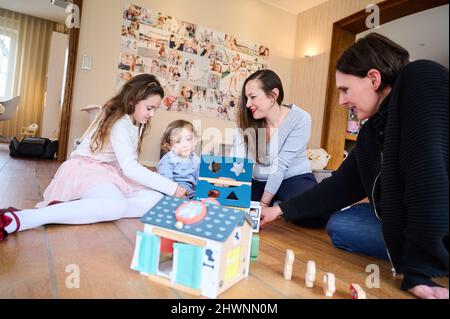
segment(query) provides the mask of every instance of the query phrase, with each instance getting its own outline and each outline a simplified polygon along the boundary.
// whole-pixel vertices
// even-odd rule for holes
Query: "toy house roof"
[[[141,218],[141,222],[151,225],[204,238],[210,239],[215,241],[222,242],[226,241],[236,227],[241,225],[246,221],[251,224],[245,211],[216,205],[209,203],[205,203],[207,210],[206,215],[202,221],[192,224],[185,224],[181,229],[177,229],[175,225],[177,221],[175,214],[176,208],[189,200],[168,196],[166,195],[143,216]]]

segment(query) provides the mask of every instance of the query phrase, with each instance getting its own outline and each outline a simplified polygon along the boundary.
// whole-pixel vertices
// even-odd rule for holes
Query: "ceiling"
[[[64,8],[58,7],[51,4],[50,0],[0,0],[0,8],[2,8],[13,11],[25,14],[60,23],[64,23],[67,16]]]
[[[51,5],[49,0],[0,0],[0,8],[4,8],[9,10],[18,12],[38,17],[55,22],[64,23],[66,16],[64,9]],[[301,12],[321,4],[329,0],[258,0],[260,1],[288,12],[296,15]]]
[[[434,60],[448,67],[449,63],[449,5],[428,10],[393,21],[383,25],[373,30],[367,31],[358,35],[359,38],[371,31],[375,31],[385,35],[406,48],[410,52],[412,60],[422,58],[426,58]],[[66,14],[64,9],[50,4],[50,0],[0,0],[0,7],[10,10],[26,14],[61,23],[65,23]],[[293,14],[297,14],[329,0],[258,0],[267,4],[284,10]]]
[[[409,51],[411,60],[424,59],[429,59],[437,62],[449,68],[449,5],[444,5],[401,18],[382,25],[378,28],[372,29],[364,32],[357,35],[357,39],[373,31],[385,35],[395,42],[399,44]]]
[[[260,0],[260,1],[272,6],[283,10],[295,15],[319,5],[329,0]]]

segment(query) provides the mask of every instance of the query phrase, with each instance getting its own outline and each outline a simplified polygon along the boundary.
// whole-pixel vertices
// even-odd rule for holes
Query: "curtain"
[[[13,85],[12,96],[20,96],[20,103],[16,116],[9,121],[0,122],[0,135],[8,137],[16,136],[20,139],[21,128],[36,122],[41,128],[42,117],[45,98],[46,78],[49,51],[51,36],[56,27],[56,23],[27,15],[3,9],[0,9],[0,27],[11,29],[17,34],[17,44],[16,59]]]

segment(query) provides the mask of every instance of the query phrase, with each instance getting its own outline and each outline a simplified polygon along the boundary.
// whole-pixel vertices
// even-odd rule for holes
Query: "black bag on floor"
[[[52,141],[47,138],[37,137],[29,137],[23,138],[20,143],[14,136],[11,141],[9,146],[10,152],[10,157],[25,157],[47,159],[53,159],[57,151],[58,145],[58,141]]]

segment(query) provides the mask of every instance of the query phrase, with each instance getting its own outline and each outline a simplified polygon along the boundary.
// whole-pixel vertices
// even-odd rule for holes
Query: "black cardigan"
[[[384,240],[396,272],[405,274],[401,289],[406,290],[420,284],[435,286],[430,277],[448,276],[449,259],[448,252],[449,181],[448,176],[449,160],[448,129],[449,102],[448,69],[432,61],[418,60],[405,66],[397,77],[390,94],[385,99],[376,114],[371,117],[361,129],[354,149],[331,177],[324,180],[312,189],[290,200],[279,204],[285,218],[294,222],[301,219],[328,215],[367,197],[375,208],[381,220]],[[375,180],[381,168],[381,174],[374,187]]]

